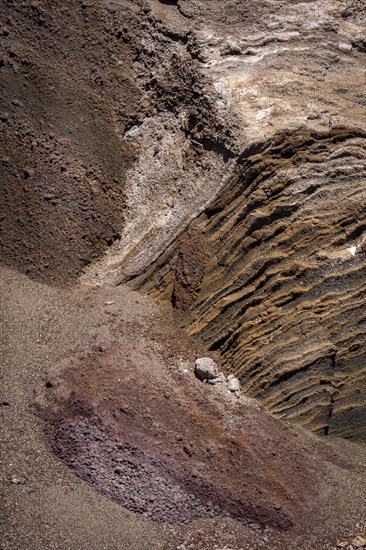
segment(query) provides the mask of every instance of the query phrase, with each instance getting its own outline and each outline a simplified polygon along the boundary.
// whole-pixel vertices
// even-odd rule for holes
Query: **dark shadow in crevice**
[[[161,4],[168,5],[177,6],[178,4],[178,0],[158,0]]]

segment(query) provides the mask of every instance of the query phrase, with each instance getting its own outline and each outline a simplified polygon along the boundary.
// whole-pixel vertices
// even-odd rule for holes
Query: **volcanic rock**
[[[198,358],[195,363],[195,367],[194,371],[197,378],[198,378],[202,381],[206,381],[213,380],[217,378],[219,373],[217,365],[213,359],[206,357]]]
[[[229,375],[227,378],[227,386],[229,390],[237,395],[241,394],[240,393],[240,383],[238,379],[234,376],[233,375]]]

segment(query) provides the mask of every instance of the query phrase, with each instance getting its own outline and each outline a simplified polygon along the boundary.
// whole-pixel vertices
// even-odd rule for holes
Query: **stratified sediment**
[[[365,211],[365,135],[362,131],[340,128],[325,133],[307,132],[291,135],[279,135],[269,143],[263,144],[256,154],[244,154],[239,161],[241,174],[231,180],[193,225],[189,233],[178,239],[173,248],[136,281],[154,295],[172,299],[174,305],[186,312],[190,334],[200,334],[212,349],[220,350],[227,369],[239,377],[244,393],[257,397],[271,410],[281,417],[301,424],[313,430],[364,439],[366,433],[365,376],[365,352],[362,344],[365,327],[364,309],[366,264]]]

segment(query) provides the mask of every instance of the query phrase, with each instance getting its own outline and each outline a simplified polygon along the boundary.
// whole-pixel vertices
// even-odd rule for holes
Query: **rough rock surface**
[[[4,550],[51,548],[158,550],[280,549],[324,550],[365,537],[366,452],[365,353],[365,96],[365,4],[363,0],[270,1],[164,0],[78,0],[21,2],[4,0],[1,6],[1,214],[1,262],[17,271],[1,269],[1,443],[5,451],[0,470],[4,505],[1,539]],[[236,399],[225,384],[201,384],[192,374],[194,358],[210,354],[240,381],[244,395]],[[84,284],[66,289],[51,285],[77,281]],[[298,426],[331,436],[323,440]],[[146,295],[166,300],[161,308]],[[129,291],[122,283],[128,283],[142,293]],[[170,310],[172,304],[179,313],[179,323]],[[192,339],[179,326],[184,323]],[[331,435],[355,439],[353,443]]]
[[[225,15],[213,4],[199,16],[199,3],[180,2],[176,7],[157,11],[171,33],[182,14],[199,22],[193,38],[190,34],[185,49],[194,56],[203,75],[208,94],[233,136],[228,145],[231,160],[214,196],[202,213],[183,230],[181,225],[175,229],[177,237],[162,254],[168,240],[156,234],[159,253],[153,263],[151,241],[139,242],[137,254],[118,267],[118,260],[102,259],[87,276],[102,284],[134,279],[133,286],[169,300],[187,315],[187,326],[192,334],[200,334],[213,350],[220,350],[227,369],[239,377],[244,392],[258,398],[280,417],[296,422],[321,433],[365,439],[366,423],[364,331],[366,218],[365,156],[364,47],[365,14],[361,4],[352,9],[334,2],[293,3],[274,11],[266,2],[243,8],[234,3]],[[206,123],[199,136],[205,151],[211,126]],[[201,178],[199,192],[205,195],[207,188]]]
[[[280,416],[321,432],[364,439],[366,427],[364,321],[365,265],[365,139],[363,131],[343,128],[324,133],[304,132],[290,137],[282,135],[258,152],[243,159],[241,175],[229,183],[195,223],[195,232],[184,236],[136,282],[155,296],[171,297],[180,293],[180,267],[183,262],[185,273],[202,271],[201,283],[188,298],[178,303],[185,309],[191,334],[201,334],[212,349],[220,350],[227,368],[239,377],[244,392],[258,398]],[[202,248],[196,246],[195,234],[199,231]],[[187,248],[197,252],[185,254]]]
[[[194,370],[196,377],[203,381],[212,380],[218,377],[219,372],[217,368],[217,365],[213,359],[206,357],[199,358],[195,360],[195,368]]]
[[[229,390],[237,395],[241,394],[240,393],[240,383],[238,379],[234,376],[233,375],[229,375],[227,378],[227,386]]]
[[[80,278],[84,284],[112,285],[133,280],[134,287],[171,300],[174,306],[187,313],[189,332],[201,335],[211,348],[220,350],[227,369],[240,379],[244,392],[258,398],[276,414],[320,432],[364,439],[366,431],[364,325],[365,261],[365,106],[364,101],[365,11],[363,5],[324,1],[301,3],[230,3],[224,8],[216,2],[184,1],[169,3],[152,0],[140,5],[130,2],[102,2],[99,7],[86,3],[63,3],[56,15],[46,1],[32,5],[4,3],[2,78],[5,85],[1,121],[4,130],[2,242],[2,261],[35,277],[66,282],[91,263]],[[50,57],[58,72],[50,70]]]

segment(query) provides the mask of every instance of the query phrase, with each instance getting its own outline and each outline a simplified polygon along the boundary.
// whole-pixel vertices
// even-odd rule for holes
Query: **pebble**
[[[25,483],[25,479],[20,477],[12,476],[11,481],[12,484],[21,485],[23,485]]]
[[[338,44],[338,49],[346,53],[352,51],[352,45],[350,43],[346,42],[342,42]]]
[[[351,542],[351,545],[355,548],[360,549],[358,548],[362,548],[366,546],[366,539],[360,536],[356,536]]]

